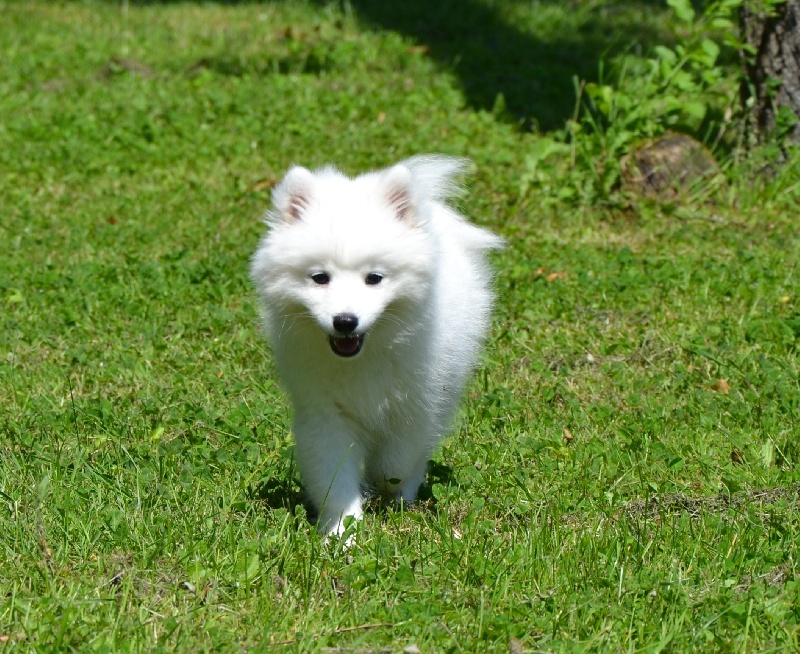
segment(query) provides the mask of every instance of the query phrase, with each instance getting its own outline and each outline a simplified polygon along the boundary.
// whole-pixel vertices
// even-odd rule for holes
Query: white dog
[[[251,274],[262,306],[266,330],[273,345],[277,368],[293,404],[296,457],[304,485],[319,513],[318,528],[324,533],[342,533],[344,517],[362,515],[364,485],[396,499],[412,502],[425,478],[427,460],[447,429],[487,331],[493,296],[485,251],[502,246],[502,239],[469,223],[444,203],[454,193],[453,176],[462,171],[462,160],[436,156],[415,157],[385,170],[349,179],[331,167],[313,172],[294,166],[273,193],[273,207],[266,218],[269,229],[252,260]]]

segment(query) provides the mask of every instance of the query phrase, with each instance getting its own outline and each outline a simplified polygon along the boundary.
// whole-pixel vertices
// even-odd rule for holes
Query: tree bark
[[[741,8],[740,16],[742,36],[754,52],[744,55],[746,79],[742,83],[741,94],[748,121],[749,143],[756,144],[777,137],[782,145],[800,143],[800,0],[790,0],[777,4],[768,0],[745,0]]]

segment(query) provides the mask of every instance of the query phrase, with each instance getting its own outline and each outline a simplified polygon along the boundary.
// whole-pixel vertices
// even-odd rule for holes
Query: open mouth
[[[365,335],[361,335],[351,335],[347,336],[333,335],[329,337],[330,346],[334,353],[343,357],[352,357],[359,353],[363,345]]]

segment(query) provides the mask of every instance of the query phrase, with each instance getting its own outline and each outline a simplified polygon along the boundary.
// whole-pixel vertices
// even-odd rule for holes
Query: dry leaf
[[[547,275],[546,280],[549,282],[553,282],[559,279],[564,279],[566,278],[566,274],[561,272],[554,272]]]
[[[718,379],[715,383],[710,386],[710,390],[723,394],[727,395],[730,391],[730,387],[728,381],[725,379]]]
[[[572,442],[574,438],[572,434],[569,429],[565,428],[563,430],[563,437],[565,442],[568,443]]]
[[[253,191],[258,192],[267,189],[273,188],[277,184],[277,180],[273,178],[266,178],[261,180],[260,180],[253,185],[252,188]]]

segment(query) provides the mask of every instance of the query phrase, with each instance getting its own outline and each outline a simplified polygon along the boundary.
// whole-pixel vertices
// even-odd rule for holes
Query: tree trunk
[[[752,49],[752,53],[745,55],[745,69],[746,77],[741,86],[743,104],[748,118],[749,143],[760,143],[770,138],[777,138],[782,145],[800,143],[800,0],[787,0],[778,4],[771,0],[745,0],[741,8],[740,18],[742,35],[745,41]],[[771,6],[768,12],[763,8]]]

